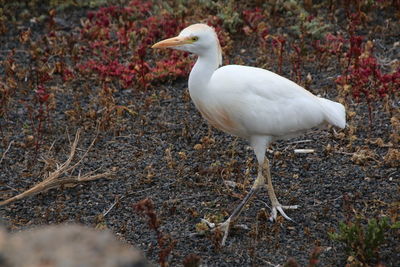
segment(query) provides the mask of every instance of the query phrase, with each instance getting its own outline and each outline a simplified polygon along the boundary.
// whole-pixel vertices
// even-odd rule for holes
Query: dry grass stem
[[[97,134],[88,148],[85,152],[83,156],[74,165],[70,166],[72,161],[74,158],[79,140],[81,131],[79,128],[76,133],[74,141],[72,144],[70,153],[68,158],[65,162],[58,166],[55,171],[49,173],[48,177],[41,182],[37,184],[31,188],[27,190],[22,193],[8,199],[0,202],[0,207],[11,203],[15,201],[23,199],[51,189],[65,185],[75,185],[79,183],[91,181],[96,180],[102,178],[106,178],[113,174],[110,172],[106,172],[95,175],[93,171],[83,175],[73,176],[66,176],[77,167],[86,156],[89,151],[93,145],[97,137]]]
[[[9,144],[7,148],[2,155],[1,159],[0,160],[0,165],[5,157],[6,153],[10,150],[11,146],[14,142],[14,140],[12,140]]]

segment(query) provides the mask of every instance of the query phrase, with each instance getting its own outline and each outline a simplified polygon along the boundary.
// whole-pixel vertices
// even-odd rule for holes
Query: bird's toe
[[[201,221],[207,225],[210,229],[212,231],[220,230],[223,234],[221,245],[224,246],[227,238],[230,226],[231,218],[228,218],[226,221],[217,225],[215,223],[209,222],[209,221],[205,219],[201,219]]]
[[[273,205],[271,212],[271,214],[270,218],[269,218],[271,222],[276,221],[276,220],[278,213],[278,212],[286,219],[290,221],[294,221],[284,212],[284,209],[296,209],[300,206],[296,205],[288,206],[284,206],[280,204],[276,204],[278,205]]]

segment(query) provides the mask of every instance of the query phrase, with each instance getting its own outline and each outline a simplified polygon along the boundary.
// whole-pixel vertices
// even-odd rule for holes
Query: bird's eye
[[[200,37],[194,36],[190,39],[193,41],[197,41],[199,38]]]

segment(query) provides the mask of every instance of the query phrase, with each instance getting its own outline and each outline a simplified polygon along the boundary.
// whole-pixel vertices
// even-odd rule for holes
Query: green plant
[[[303,39],[307,38],[313,40],[319,40],[323,38],[331,29],[332,25],[324,23],[324,21],[319,17],[314,17],[304,10],[303,9],[297,17],[297,23],[289,28],[300,38]]]
[[[363,225],[360,218],[356,218],[354,222],[350,221],[346,223],[344,222],[340,222],[339,227],[339,231],[334,233],[328,233],[330,239],[344,243],[347,253],[355,258],[360,264],[367,264],[376,261],[379,257],[379,247],[385,243],[385,236],[390,230],[399,229],[400,227],[400,222],[396,222],[391,224],[389,218],[385,217],[377,220],[375,219],[369,219],[367,225]]]
[[[218,1],[199,0],[199,4],[206,7],[214,13],[215,13],[217,17],[221,20],[223,28],[227,29],[230,33],[236,33],[238,28],[243,24],[239,10],[237,1],[230,0]]]

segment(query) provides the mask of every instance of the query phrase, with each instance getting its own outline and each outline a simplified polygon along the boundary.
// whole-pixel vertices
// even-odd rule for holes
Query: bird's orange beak
[[[175,47],[181,45],[189,44],[193,43],[192,39],[189,37],[182,37],[176,36],[178,37],[175,37],[163,40],[153,45],[152,48],[164,48]]]

